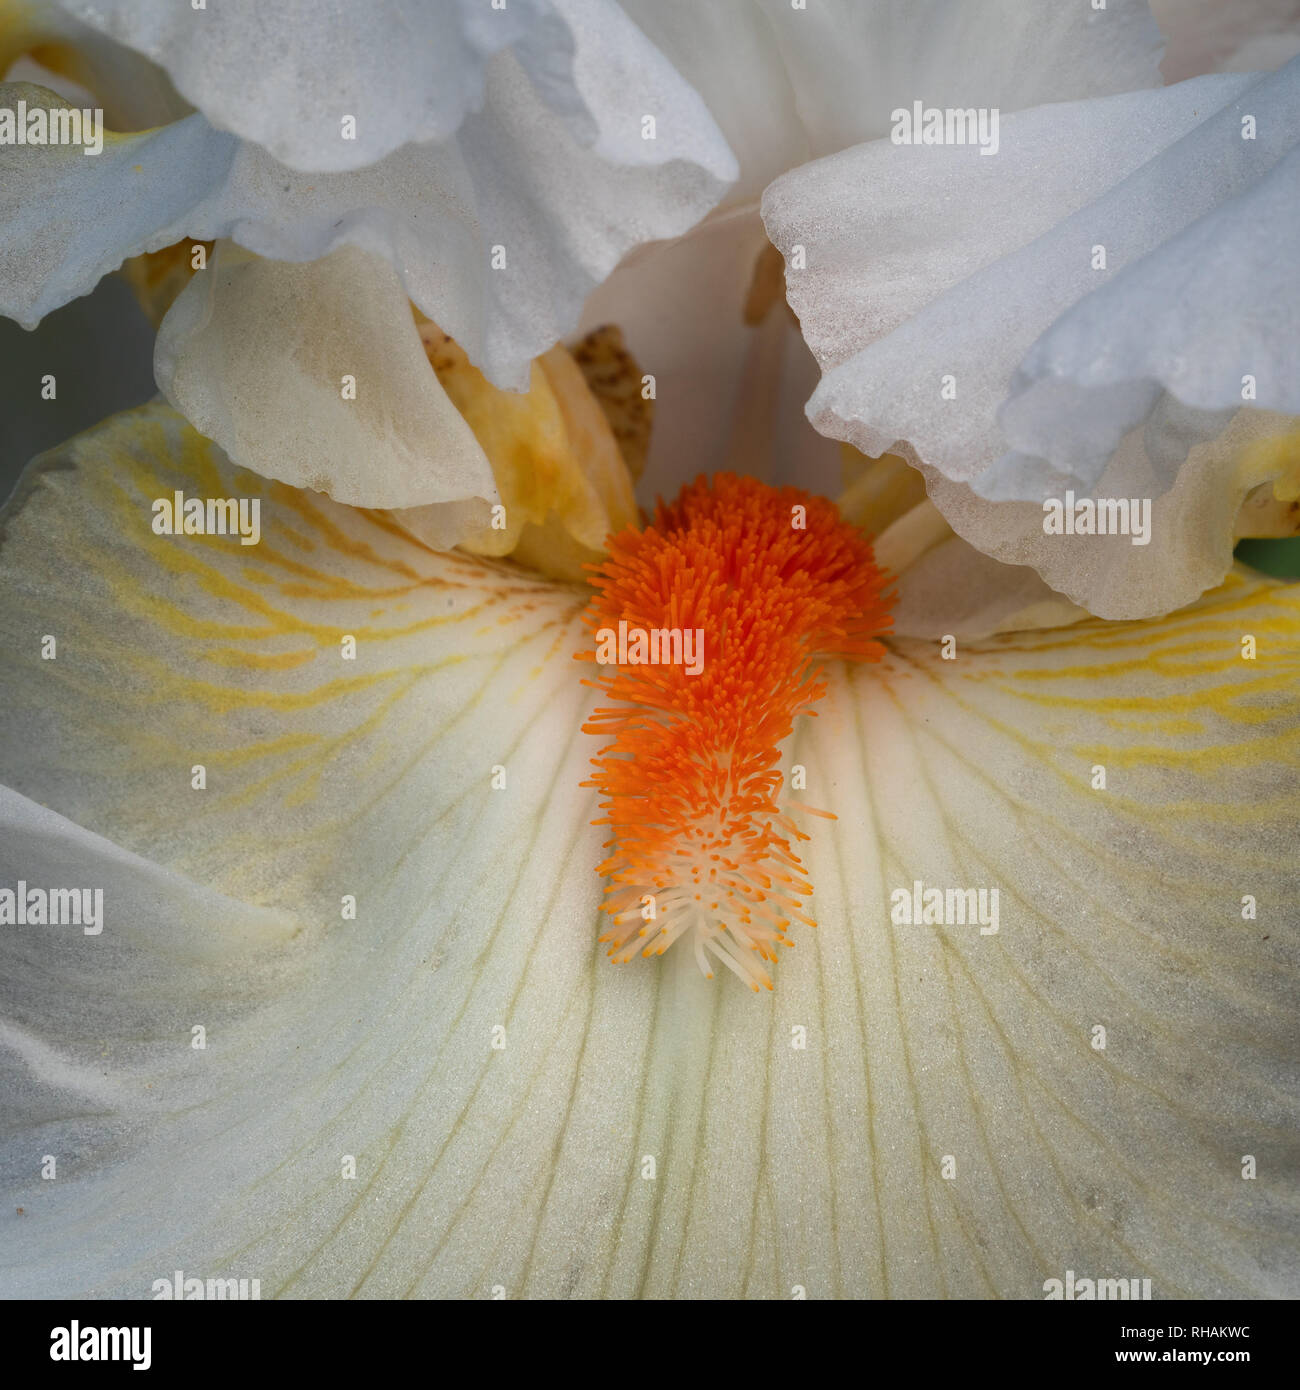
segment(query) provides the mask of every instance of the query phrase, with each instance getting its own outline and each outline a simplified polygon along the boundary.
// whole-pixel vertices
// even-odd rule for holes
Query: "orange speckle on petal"
[[[774,961],[793,921],[816,926],[799,908],[812,889],[792,842],[809,839],[787,812],[830,814],[795,802],[781,809],[780,745],[827,688],[818,657],[878,661],[894,597],[865,537],[825,499],[725,473],[687,485],[672,506],[659,505],[652,527],[615,534],[604,562],[589,567],[596,595],[584,619],[599,645],[576,658],[601,663],[599,678],[585,681],[615,703],[596,708],[583,731],[613,739],[592,759],[597,774],[584,784],[602,792],[600,824],[611,827],[610,854],[596,869],[608,882],[603,907],[613,926],[601,936],[616,961],[630,960],[629,943],[653,930],[649,957],[689,934],[701,972],[711,979],[710,956],[722,962],[755,990],[773,985],[760,960]],[[697,888],[707,869],[711,896],[707,908]],[[687,659],[691,635],[699,633],[698,660]],[[652,898],[655,912],[647,926],[644,903]],[[654,639],[636,650],[636,632]]]

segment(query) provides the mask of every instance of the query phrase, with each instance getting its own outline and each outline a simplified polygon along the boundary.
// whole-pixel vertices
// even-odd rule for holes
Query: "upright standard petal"
[[[770,997],[701,977],[687,954],[616,967],[596,947],[600,838],[582,782],[597,744],[577,733],[588,707],[575,674],[583,593],[417,545],[390,522],[238,473],[165,407],[153,406],[82,438],[35,470],[5,518],[3,764],[8,781],[5,884],[105,888],[102,934],[32,924],[3,926],[6,1091],[22,1098],[0,1149],[6,1199],[23,1208],[0,1255],[6,1292],[139,1295],[178,1269],[202,1277],[256,1277],[271,1294],[618,1297],[1001,1295],[1037,1299],[1066,1276],[1151,1280],[1153,1296],[1295,1295],[1300,1289],[1295,1189],[1297,709],[1296,591],[1237,578],[1195,608],[1154,623],[1015,635],[956,652],[904,642],[873,668],[835,675],[822,714],[791,748],[814,802],[836,813],[807,847],[819,929],[801,934]],[[149,500],[180,490],[260,499],[261,542],[154,533]],[[57,1180],[41,1180],[42,1154],[57,1156]]]
[[[519,65],[547,108],[562,118],[578,141],[626,164],[658,163],[661,157],[631,143],[660,138],[642,133],[643,117],[672,112],[695,128],[688,142],[717,152],[717,130],[700,100],[613,0],[516,0],[500,5],[469,0],[343,0],[323,10],[311,0],[288,0],[269,8],[255,0],[233,0],[200,12],[152,0],[56,0],[64,11],[162,65],[185,97],[216,127],[266,149],[280,164],[305,173],[332,173],[367,167],[407,145],[453,140],[466,120],[488,106],[492,58],[505,52]]]
[[[817,380],[817,364],[801,340],[795,323],[784,304],[780,260],[765,236],[755,207],[730,209],[709,218],[681,239],[639,249],[593,292],[584,309],[582,327],[617,324],[643,371],[639,390],[653,399],[655,416],[646,469],[638,490],[643,503],[651,506],[658,496],[670,497],[699,474],[730,470],[831,495],[837,489],[839,448],[810,429],[802,407]]]
[[[712,0],[707,4],[665,4],[658,0],[623,0],[623,6],[704,97],[741,163],[740,183],[732,196],[745,200],[756,197],[767,182],[797,164],[888,133],[894,110],[922,98],[926,103],[957,107],[992,106],[1005,111],[1159,84],[1160,35],[1144,0],[1111,0],[1107,6],[1026,4],[1019,0],[822,0],[798,7],[787,0]]]
[[[806,159],[886,134],[899,102],[987,103],[1008,109],[1158,83],[1159,38],[1143,3],[1111,3],[1103,12],[1080,6],[1027,5],[996,0],[823,0],[798,10],[785,1],[716,0],[704,5],[665,5],[656,0],[624,0],[624,7],[704,98],[740,162],[740,176],[721,210],[681,241],[639,250],[592,294],[583,323],[617,322],[656,384],[657,416],[643,500],[670,494],[700,471],[732,469],[833,493],[837,454],[808,435],[801,406],[816,383],[816,366],[791,338],[786,322],[758,292],[781,279],[768,274],[764,252],[770,250],[753,208],[766,183]],[[846,318],[858,309],[851,286],[839,286]]]

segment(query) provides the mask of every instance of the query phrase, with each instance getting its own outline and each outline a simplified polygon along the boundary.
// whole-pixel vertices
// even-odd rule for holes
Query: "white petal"
[[[91,289],[100,276],[127,257],[171,244],[186,235],[204,240],[227,236],[266,258],[309,261],[347,244],[385,256],[393,262],[410,297],[460,343],[497,384],[523,388],[530,362],[576,325],[584,299],[634,244],[681,234],[714,205],[735,173],[735,162],[697,97],[658,60],[631,72],[645,44],[622,18],[596,32],[581,26],[574,61],[575,82],[598,108],[588,121],[550,110],[517,60],[503,52],[490,65],[486,108],[466,120],[454,142],[401,148],[376,165],[356,172],[310,175],[290,171],[259,149],[211,128],[199,114],[156,132],[110,140],[95,159],[67,146],[0,148],[0,311],[31,327],[51,308]],[[642,114],[656,117],[656,139],[641,139]],[[0,94],[38,99],[30,89],[0,89]],[[610,108],[616,83],[621,100],[632,105]]]
[[[164,67],[180,91],[217,127],[262,145],[280,161],[302,171],[344,170],[375,162],[406,142],[444,140],[455,132],[465,115],[483,105],[485,65],[492,54],[527,37],[561,69],[568,35],[545,0],[517,0],[501,9],[467,0],[383,0],[380,4],[341,3],[322,8],[308,0],[284,0],[270,7],[255,0],[222,0],[201,12],[159,0],[60,0],[63,8],[118,42],[132,46]],[[341,120],[347,114],[356,122],[355,138],[342,139]]]
[[[893,107],[923,91],[929,100],[984,101],[1010,110],[1033,102],[1156,82],[1158,39],[1143,6],[1110,6],[1106,12],[991,3],[961,4],[824,3],[796,12],[784,0],[761,8],[742,0],[700,6],[631,3],[625,7],[706,99],[741,163],[741,180],[728,196],[728,207],[676,243],[640,249],[594,292],[583,315],[584,326],[617,322],[657,389],[650,467],[639,491],[644,502],[672,492],[699,472],[730,468],[828,493],[836,491],[839,455],[808,436],[800,406],[816,379],[815,367],[790,339],[787,319],[770,312],[760,324],[747,323],[743,313],[764,239],[746,203],[768,180],[807,156],[889,131]],[[839,279],[827,308],[860,329],[862,301]],[[802,326],[818,352],[816,317]],[[824,235],[844,231],[837,210]],[[790,201],[802,208],[803,185],[795,184]],[[872,186],[854,173],[856,189]],[[801,274],[816,278],[821,265]]]
[[[787,66],[779,28],[755,0],[713,0],[707,4],[663,4],[661,0],[621,0],[623,8],[703,98],[739,162],[739,180],[728,196],[728,203],[746,204],[756,199],[770,179],[807,159],[812,149]],[[866,42],[852,45],[853,58],[865,60]],[[860,110],[863,105],[861,90],[854,96],[853,109]]]
[[[471,429],[444,392],[424,353],[407,298],[393,269],[382,259],[348,246],[320,260],[299,265],[261,260],[221,243],[206,270],[195,274],[164,319],[156,342],[155,367],[158,384],[171,403],[240,466],[298,487],[308,487],[358,507],[401,508],[497,496],[491,468]],[[476,524],[488,524],[486,506]]]
[[[1013,449],[1050,461],[1056,471],[1090,488],[1126,433],[1145,421],[1153,457],[1179,428],[1177,420],[1163,432],[1154,423],[1159,409],[1180,405],[1209,413],[1239,409],[1246,390],[1258,408],[1300,415],[1300,270],[1280,246],[1300,206],[1300,69],[1296,66],[1294,147],[1257,181],[1124,270],[1068,310],[1031,347],[1013,377],[1010,396],[999,411],[999,425]],[[1176,469],[1182,450],[1169,447],[1169,461]]]
[[[1152,455],[1144,430],[1135,430],[1123,440],[1097,485],[1098,496],[1150,506],[1145,541],[1137,533],[1138,522],[1130,520],[1130,532],[1112,534],[1045,534],[1045,506],[1036,502],[991,502],[932,470],[924,470],[932,499],[959,534],[990,556],[1009,565],[1031,565],[1047,583],[1096,615],[1125,620],[1174,611],[1219,583],[1231,567],[1239,508],[1253,489],[1278,477],[1279,467],[1275,453],[1256,454],[1251,446],[1285,434],[1295,421],[1265,411],[1239,411],[1220,435],[1192,445],[1172,487],[1168,487],[1168,463]]]
[[[1042,1279],[1077,1274],[1150,1276],[1155,1297],[1274,1293],[1296,1286],[1297,1213],[1284,1173],[1292,1148],[1294,1030],[1285,1001],[1296,943],[1293,858],[1285,846],[1297,813],[1292,777],[1280,770],[1296,753],[1294,593],[1235,584],[1202,610],[1131,628],[1089,624],[1046,635],[1019,634],[944,663],[933,649],[904,646],[885,673],[855,672],[813,728],[808,788],[841,816],[834,841],[814,840],[818,966],[807,986],[825,991],[826,1043],[830,1154],[876,1153],[873,1169],[851,1164],[835,1205],[841,1259],[855,1258],[877,1293],[1041,1297]],[[940,887],[1001,886],[999,931],[889,924],[887,896],[917,881]],[[1241,1156],[1265,1147],[1282,1163],[1267,1194],[1242,1181]],[[1239,631],[1264,627],[1267,668],[1240,660]],[[863,1056],[855,1108],[835,1059],[847,1047]],[[850,943],[826,932],[828,910],[856,924]],[[1242,921],[1242,895],[1256,896],[1268,923]],[[806,1104],[803,1133],[823,1133],[816,1102]],[[956,1159],[955,1179],[938,1177],[943,1154]],[[1107,790],[1092,791],[1095,765],[1107,767]],[[1106,1028],[1106,1051],[1094,1051],[1096,1025]],[[858,1251],[881,1250],[874,1270]]]
[[[993,500],[1040,499],[1073,487],[1090,494],[1105,471],[1106,495],[1160,499],[1184,470],[1199,466],[1241,401],[1244,375],[1255,377],[1257,405],[1298,410],[1293,322],[1300,284],[1284,245],[1294,176],[1288,151],[1300,130],[1300,66],[1266,78],[1230,76],[1197,79],[1166,90],[1022,112],[1002,121],[998,156],[984,160],[972,147],[867,145],[789,175],[770,189],[763,204],[768,229],[788,257],[802,244],[809,269],[787,273],[790,299],[826,374],[808,406],[816,427],[876,455],[905,440],[926,470],[932,496],[958,532],[1007,561],[1033,564],[1051,586],[1106,617],[1138,616],[1187,602],[1227,570],[1223,547],[1239,499],[1234,452],[1223,442],[1213,452],[1223,466],[1207,494],[1204,474],[1166,505],[1165,543],[1126,557],[1120,572],[1095,562],[1083,574],[1034,558],[1019,521],[994,513],[977,524],[971,491]],[[1245,114],[1256,117],[1260,139],[1241,139]],[[1091,268],[1103,246],[1109,270]],[[1140,424],[1143,440],[1118,446]],[[1169,524],[1179,511],[1199,524]]]
[[[200,240],[214,236],[222,220],[204,214],[212,189],[221,187],[235,163],[238,141],[209,127],[198,115],[152,131],[117,138],[106,130],[103,150],[97,157],[74,145],[0,145],[0,312],[31,329],[51,310],[92,290],[100,278],[131,256],[170,245],[188,230]],[[0,85],[0,108],[16,109],[19,100],[53,109],[67,104],[39,87],[17,83]]]
[[[360,1283],[376,1251],[347,1222],[362,1187],[389,1194],[358,1209],[365,1222],[391,1226],[453,1129],[471,1150],[450,1165],[482,1167],[508,1113],[505,1100],[532,1077],[545,1040],[528,1023],[594,955],[597,835],[586,795],[567,798],[561,817],[542,815],[553,785],[576,788],[590,754],[577,730],[587,699],[573,661],[583,596],[462,558],[433,556],[387,520],[237,473],[165,406],[118,418],[68,452],[87,473],[44,471],[8,515],[15,559],[44,523],[65,524],[88,502],[84,534],[60,533],[79,557],[69,607],[53,599],[45,565],[5,573],[7,605],[21,632],[13,664],[33,677],[27,696],[77,701],[80,687],[107,723],[56,773],[64,755],[47,742],[27,757],[6,737],[4,767],[17,786],[83,826],[104,825],[119,845],[95,852],[125,870],[5,835],[5,879],[105,887],[104,945],[115,967],[80,942],[58,958],[62,1005],[49,1008],[50,937],[4,928],[6,997],[35,1001],[6,1016],[24,1040],[8,1074],[31,1091],[30,1056],[115,1083],[91,1105],[53,1107],[40,1089],[40,1130],[7,1135],[3,1169],[33,1219],[6,1248],[4,1279],[35,1288],[91,1287],[147,1296],[151,1281],[177,1266],[216,1271],[214,1241],[268,1293],[292,1284],[299,1264],[309,1287]],[[149,501],[176,489],[260,498],[262,541],[154,536]],[[216,950],[228,933],[265,918],[301,933],[293,956]],[[485,1092],[479,1089],[495,1023],[509,1027],[512,1049]],[[378,1271],[379,1286],[400,1293],[426,1249]],[[33,1152],[60,1155],[60,1181],[31,1189]],[[467,1049],[462,1066],[445,1051],[434,1089],[426,1088],[428,1060],[458,1037]],[[114,1022],[114,980],[142,973]],[[175,941],[184,969],[159,961],[158,929]],[[41,662],[39,636],[52,625],[59,641],[56,660]],[[214,946],[210,968],[179,947],[196,938]],[[445,1228],[460,1203],[438,1179]],[[345,1153],[358,1157],[359,1183],[341,1180]],[[508,768],[509,791],[491,790],[495,763]],[[208,1027],[207,1050],[191,1050],[191,1026]],[[357,921],[341,920],[342,895],[356,895]],[[207,791],[191,790],[193,764],[207,767]],[[341,659],[344,634],[357,638],[356,663]],[[257,1172],[266,1184],[251,1202],[243,1184]],[[576,833],[582,872],[564,869]],[[21,718],[53,723],[23,697]],[[138,761],[128,745],[138,734],[152,746]],[[76,844],[91,838],[72,826],[57,833]],[[133,852],[169,865],[139,867]],[[274,985],[276,1008],[258,1007]],[[188,1190],[201,1167],[204,1193]]]
[[[1135,231],[1121,222],[1149,210],[1160,168],[1154,157],[1250,86],[1249,77],[1207,77],[1161,91],[1037,108],[1001,120],[998,155],[984,159],[973,145],[896,146],[880,140],[793,172],[772,186],[763,199],[766,228],[789,262],[795,246],[803,246],[808,269],[787,271],[788,295],[825,375],[808,408],[814,424],[875,456],[902,438],[913,444],[923,461],[961,482],[979,478],[1006,452],[995,417],[1016,368],[1037,336],[1095,285],[1092,244],[1104,243],[1112,270],[1136,257]],[[956,399],[941,397],[944,376],[955,378]]]
[[[899,601],[894,610],[893,632],[902,637],[938,639],[950,636],[964,642],[982,639],[997,633],[1025,630],[1040,630],[1072,624],[1088,614],[1048,587],[1036,571],[1026,566],[1001,563],[954,534],[929,549],[903,571],[886,564],[891,531],[884,532],[875,545],[876,560],[899,576]]]
[[[869,461],[856,454],[845,460],[846,487],[836,502],[841,516],[873,538],[874,562],[894,579],[898,598],[892,610],[891,636],[967,643],[1004,632],[1045,629],[1072,624],[1087,616],[1085,611],[1048,587],[1033,568],[996,561],[957,535],[925,492],[924,476],[897,455]]]
[[[998,107],[1004,111],[1159,83],[1160,35],[1144,3],[1114,0],[1102,12],[1083,5],[1026,5],[1016,0],[822,0],[798,9],[786,0],[712,0],[707,4],[664,5],[657,0],[625,0],[624,7],[704,97],[741,163],[741,180],[734,196],[747,201],[775,176],[800,163],[888,133],[894,109],[922,96],[929,104]]]
[[[198,1012],[213,1031],[270,995],[313,936],[294,915],[228,897],[121,849],[8,788],[0,787],[4,885],[90,890],[91,914],[64,928],[6,925],[4,949],[7,968],[0,990],[0,1051],[5,1083],[7,1141],[0,1150],[5,1182],[24,1183],[30,1177],[33,1142],[41,1151],[57,1129],[55,1180],[45,1187],[49,1199],[30,1209],[47,1233],[66,1222],[48,1255],[66,1260],[69,1252],[60,1242],[77,1220],[76,1169],[94,1154],[97,1127],[106,1112],[148,1124],[152,1107],[148,1089],[159,1067],[169,1066],[167,1042],[188,1034]],[[15,1132],[25,1133],[28,1147],[12,1143]],[[224,977],[222,993],[212,986]]]
[[[581,320],[586,330],[607,323],[618,324],[643,373],[653,378],[654,420],[647,468],[637,487],[642,503],[651,505],[658,496],[670,497],[701,472],[736,471],[829,494],[838,489],[839,449],[809,426],[802,407],[817,378],[816,366],[778,294],[757,323],[748,320],[746,310],[760,257],[771,249],[755,209],[738,208],[710,218],[683,238],[633,253],[590,297]]]
[[[385,0],[379,5],[352,0],[322,10],[310,0],[288,0],[269,9],[255,0],[229,0],[198,16],[163,0],[59,0],[66,11],[162,64],[183,94],[217,127],[263,147],[281,163],[301,172],[324,173],[362,169],[410,143],[446,142],[490,101],[488,74],[494,54],[509,51],[549,109],[565,120],[578,140],[609,159],[634,165],[719,151],[716,128],[699,100],[612,0],[516,0],[501,8],[475,0]],[[667,154],[645,149],[641,117],[659,112],[664,117]]]
[[[162,406],[85,436],[34,475],[4,520],[4,764],[19,793],[50,809],[5,799],[4,881],[103,882],[106,930],[94,940],[34,926],[2,930],[6,1092],[20,1103],[2,1145],[5,1200],[24,1207],[0,1255],[5,1292],[148,1295],[162,1276],[257,1277],[267,1295],[658,1296],[990,1295],[1039,1298],[1048,1277],[1151,1277],[1155,1295],[1297,1294],[1294,1064],[1297,597],[1291,590],[1238,580],[1200,609],[1151,624],[1017,635],[943,661],[933,648],[905,643],[879,667],[843,674],[791,753],[809,768],[809,799],[838,813],[809,845],[820,929],[800,935],[769,998],[699,976],[688,955],[616,968],[594,946],[600,833],[581,781],[595,742],[577,732],[587,704],[573,664],[582,594],[414,545],[383,519],[242,477]],[[263,500],[262,545],[154,536],[146,523],[151,495],[248,487]],[[913,883],[1001,888],[999,931],[890,925],[890,893]],[[340,633],[358,636],[356,664],[339,660]],[[57,659],[41,661],[40,633],[59,633]],[[58,1181],[39,1178],[42,1153],[60,1156]],[[1240,631],[1257,636],[1257,660],[1240,659]],[[191,791],[190,765],[202,761],[209,786]],[[344,893],[357,894],[357,921],[340,919]],[[1091,790],[1094,763],[1107,765],[1107,791]]]
[[[780,0],[762,0],[763,9],[778,35],[815,154],[827,153],[883,134],[889,127],[892,111],[921,97],[928,105],[990,107],[1011,111],[1040,104],[1156,84],[1162,38],[1145,4],[1112,1],[1103,12],[1084,6],[1027,6],[1015,0],[876,0],[872,3],[844,0],[797,10]]]

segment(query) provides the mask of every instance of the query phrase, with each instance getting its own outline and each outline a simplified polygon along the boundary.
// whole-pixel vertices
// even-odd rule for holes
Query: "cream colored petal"
[[[840,446],[843,489],[837,504],[842,515],[872,535],[878,535],[926,498],[924,479],[920,472],[900,455],[887,454],[872,460],[846,443]]]
[[[502,504],[457,538],[467,552],[487,556],[511,556],[515,561],[549,577],[585,583],[585,565],[601,558],[607,536],[637,521],[630,474],[609,419],[573,355],[559,344],[533,362],[527,391],[514,393],[495,386],[471,363],[462,348],[432,322],[417,314],[420,339],[437,379],[485,452]],[[425,539],[426,510],[401,513],[400,520]]]
[[[1136,430],[1126,437],[1097,485],[1097,496],[1149,503],[1145,543],[1136,543],[1134,534],[1046,534],[1044,506],[1037,502],[991,502],[929,469],[924,469],[930,495],[960,536],[1005,565],[1030,566],[1051,586],[1091,612],[1112,619],[1136,618],[1177,609],[1220,582],[1231,566],[1241,508],[1254,491],[1295,466],[1294,420],[1265,411],[1242,410],[1219,436],[1192,446],[1171,488],[1163,490],[1161,462],[1153,459],[1144,430]]]
[[[945,535],[916,555],[909,565],[889,567],[898,577],[899,600],[893,611],[893,630],[898,636],[933,640],[950,636],[965,641],[979,640],[998,633],[1063,627],[1087,617],[1087,612],[1048,587],[1032,567],[1000,563],[952,533],[944,522]],[[875,548],[876,557],[888,556],[901,523],[882,534]]]
[[[33,474],[6,516],[2,765],[16,792],[48,810],[6,801],[5,876],[97,876],[129,906],[162,892],[137,933],[106,907],[102,947],[123,953],[107,978],[90,947],[30,928],[0,931],[5,1000],[43,999],[48,1007],[3,1015],[18,1037],[0,1056],[21,1120],[0,1147],[6,1201],[26,1208],[0,1252],[4,1291],[148,1294],[171,1271],[261,1278],[263,1295],[619,1296],[1041,1296],[1050,1277],[1150,1277],[1156,1297],[1300,1293],[1294,1196],[1298,599],[1295,590],[1237,579],[1195,609],[1147,625],[1083,625],[957,648],[900,643],[880,666],[833,674],[831,694],[790,752],[808,771],[807,799],[840,817],[814,826],[809,851],[819,929],[800,933],[769,997],[700,977],[688,954],[618,968],[595,945],[600,833],[582,781],[597,741],[577,733],[588,704],[578,678],[580,592],[418,546],[389,522],[232,471],[167,408],[155,405],[82,438]],[[148,500],[175,489],[263,500],[261,543],[153,535]],[[890,924],[891,891],[913,883],[1000,889],[999,932]],[[130,980],[128,960],[143,972],[133,995],[107,999],[103,980]],[[234,970],[220,957],[233,930],[254,941]],[[64,1156],[56,1183],[38,1176],[44,1152]],[[188,968],[162,965],[172,932]],[[208,1021],[208,1048],[192,1050],[190,1026]],[[59,636],[56,659],[42,661],[40,637]],[[191,959],[206,937],[218,961]]]
[[[817,1072],[792,1100],[791,1126],[824,1138],[799,1168],[768,1167],[789,1212],[835,1201],[821,1263],[846,1287],[896,1295],[1041,1297],[1049,1277],[1151,1277],[1154,1297],[1284,1295],[1300,1286],[1300,1223],[1288,1171],[1295,1160],[1296,793],[1300,730],[1295,701],[1299,599],[1295,590],[1236,580],[1195,609],[1144,625],[1095,624],[999,639],[945,662],[936,647],[901,644],[882,674],[863,669],[841,682],[800,750],[809,770],[808,796],[840,814],[834,836],[814,838],[811,861],[821,928],[783,1021],[822,1020]],[[1000,929],[892,925],[889,894],[917,882],[945,888],[1000,887]],[[1244,1155],[1267,1153],[1268,1187],[1243,1178]],[[821,1185],[809,1173],[826,1162],[843,1180]],[[1241,659],[1245,633],[1259,642],[1256,661]],[[1242,920],[1245,896],[1257,903],[1258,918]],[[1092,790],[1097,766],[1106,768],[1106,790]],[[955,1177],[942,1177],[943,1155],[954,1157]]]
[[[175,1267],[260,1276],[264,1290],[403,1291],[439,1244],[421,1241],[390,1265],[351,1222],[397,1237],[408,1199],[434,1170],[444,1238],[468,1189],[445,1175],[483,1170],[508,1120],[510,1096],[531,1088],[552,1027],[573,1025],[551,1008],[590,983],[599,886],[586,867],[600,851],[587,796],[571,795],[590,755],[577,731],[587,703],[574,661],[583,595],[464,557],[434,555],[382,514],[358,512],[234,469],[166,406],[111,420],[29,479],[7,516],[5,670],[16,700],[5,708],[2,768],[14,787],[75,824],[59,833],[80,843],[101,827],[114,841],[99,857],[148,861],[131,880],[6,834],[4,885],[54,874],[104,886],[108,975],[90,947],[59,957],[60,1006],[4,1014],[22,1045],[5,1056],[7,1096],[31,1091],[30,1057],[58,1059],[58,1075],[111,1073],[113,1083],[73,1109],[41,1094],[23,1105],[40,1128],[6,1132],[1,1166],[32,1220],[5,1243],[5,1287],[114,1289],[138,1297]],[[154,535],[150,503],[180,488],[189,496],[244,496],[261,502],[261,541]],[[157,952],[204,938],[214,944],[258,918],[286,923],[308,949],[202,969],[186,944],[183,970],[160,971]],[[4,928],[6,998],[48,1000],[54,939]],[[131,969],[140,981],[120,1022],[98,1025]],[[484,1073],[497,1023],[509,1029],[508,1066]],[[41,1184],[31,1145],[60,1156],[59,1182]],[[191,1026],[208,1027],[207,1050],[191,1050]],[[58,655],[43,662],[40,637],[52,628]],[[344,1153],[357,1156],[358,1181],[341,1178]],[[454,1040],[470,1046],[462,1067],[450,1063]],[[356,921],[343,920],[344,896],[356,896]],[[495,766],[506,770],[507,790],[492,790]],[[176,884],[160,897],[148,878]],[[191,788],[201,763],[207,789]]]
[[[1001,563],[959,537],[926,494],[923,474],[897,454],[869,460],[848,445],[842,445],[844,475],[848,485],[837,504],[842,516],[872,536],[875,563],[897,578],[898,600],[892,611],[892,633],[900,637],[972,641],[1003,632],[1045,629],[1068,625],[1089,615],[1047,585],[1032,567]]]
[[[260,260],[230,243],[220,243],[207,269],[194,275],[162,322],[155,353],[155,377],[169,401],[241,466],[297,487],[307,487],[356,506],[395,508],[497,497],[491,469],[473,434],[429,368],[399,278],[385,260],[348,246],[318,261],[296,264]]]

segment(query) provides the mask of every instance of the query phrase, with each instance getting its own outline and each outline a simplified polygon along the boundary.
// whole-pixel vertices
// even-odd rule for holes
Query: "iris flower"
[[[300,6],[214,12],[71,1],[4,11],[11,97],[49,106],[68,77],[129,111],[97,160],[60,146],[0,150],[0,297],[28,325],[124,260],[160,310],[158,401],[114,416],[32,463],[3,514],[3,884],[102,888],[102,931],[28,921],[0,926],[6,1292],[146,1297],[173,1272],[259,1279],[263,1297],[1041,1297],[1054,1279],[1149,1278],[1157,1297],[1296,1294],[1295,1021],[1300,595],[1231,563],[1237,535],[1292,533],[1299,493],[1295,227],[1300,65],[1159,84],[1159,36],[1144,6],[629,4],[398,5],[362,33],[341,8],[312,28]],[[703,614],[705,703],[684,675],[591,664],[600,624]],[[999,149],[891,140],[891,114],[913,104],[999,111]],[[1043,504],[1063,492],[1151,502],[1149,536],[1047,533]],[[181,497],[258,501],[259,538],[159,532],[156,504]],[[213,239],[212,259],[189,277],[186,252]],[[932,895],[982,907],[951,921]]]

